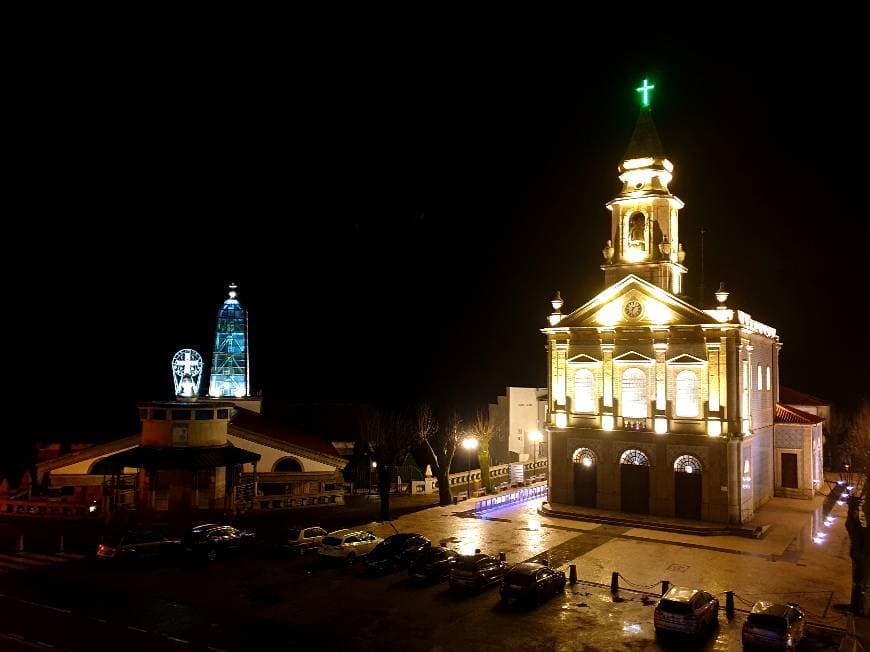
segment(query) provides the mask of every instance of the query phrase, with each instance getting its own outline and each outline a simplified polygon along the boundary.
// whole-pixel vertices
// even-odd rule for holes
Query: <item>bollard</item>
[[[479,554],[481,553],[481,549],[477,548],[475,550],[475,554]]]
[[[16,552],[20,553],[24,552],[24,537],[23,533],[16,536]]]
[[[667,580],[662,580],[661,583],[662,584],[661,591],[661,596],[665,595],[668,591],[670,587],[670,582]]]
[[[502,562],[506,561],[506,553],[502,551],[500,551],[498,555],[499,561],[503,561]]]
[[[577,570],[575,564],[569,564],[569,583],[572,585],[576,584],[577,580]]]
[[[612,593],[617,593],[619,588],[618,583],[619,572],[612,572],[611,585],[610,589]]]
[[[734,591],[726,591],[726,615],[728,620],[732,620],[735,614],[734,601]]]
[[[57,548],[57,553],[59,554],[63,554],[64,552],[64,536],[59,534]]]

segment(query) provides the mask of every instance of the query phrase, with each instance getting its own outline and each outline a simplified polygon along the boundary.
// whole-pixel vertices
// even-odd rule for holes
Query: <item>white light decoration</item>
[[[583,458],[582,462],[583,466],[588,467],[592,466],[593,462],[591,458],[585,457],[587,458]]]
[[[668,429],[668,422],[666,418],[655,418],[655,432],[658,434],[663,434],[667,433]]]
[[[193,349],[182,349],[173,356],[171,366],[176,396],[189,397],[194,397],[198,395],[203,367],[203,360],[201,355]]]
[[[713,437],[717,437],[721,435],[721,422],[717,419],[709,419],[707,422],[707,432],[709,436]]]
[[[612,431],[614,428],[614,417],[611,415],[603,415],[602,418],[602,429],[606,431]]]
[[[567,413],[563,412],[557,412],[555,415],[556,426],[560,428],[567,428]]]

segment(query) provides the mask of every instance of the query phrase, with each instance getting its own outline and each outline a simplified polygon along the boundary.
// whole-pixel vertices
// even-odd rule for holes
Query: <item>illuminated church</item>
[[[550,503],[736,524],[750,522],[756,509],[774,495],[811,497],[822,476],[821,418],[779,404],[778,356],[781,344],[776,330],[729,303],[724,286],[715,294],[718,306],[706,310],[692,304],[683,292],[685,250],[680,235],[680,211],[685,204],[668,188],[676,168],[666,157],[646,102],[650,88],[645,81],[641,90],[645,100],[625,156],[618,168],[621,190],[606,206],[611,215],[610,237],[603,250],[605,290],[572,312],[563,315],[563,300],[558,292],[552,301],[553,310],[546,328],[549,402]]]

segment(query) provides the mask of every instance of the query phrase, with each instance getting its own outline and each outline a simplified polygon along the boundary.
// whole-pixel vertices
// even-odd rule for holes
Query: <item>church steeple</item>
[[[683,204],[668,188],[674,169],[673,164],[667,159],[652,118],[649,102],[649,91],[654,87],[645,80],[643,86],[637,89],[644,98],[635,128],[624,157],[618,168],[619,176],[622,186],[620,193],[606,205],[612,215],[611,240],[604,248],[605,266],[605,283],[609,286],[631,273],[651,282],[674,294],[682,293],[682,276],[687,270],[682,264],[686,254],[679,239],[678,214]]]

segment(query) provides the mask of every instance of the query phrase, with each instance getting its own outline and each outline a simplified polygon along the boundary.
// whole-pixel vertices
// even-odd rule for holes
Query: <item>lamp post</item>
[[[373,460],[371,463],[371,471],[370,478],[374,479],[375,483],[377,479],[376,476],[377,462]],[[370,479],[369,486],[369,492],[371,495],[372,481],[374,480]]]
[[[478,448],[478,440],[473,437],[466,437],[462,442],[462,446],[467,452],[468,463],[467,490],[468,497],[470,498],[471,479],[470,475],[471,465],[471,453]]]
[[[543,440],[543,436],[541,432],[537,430],[533,430],[528,433],[528,437],[531,442],[533,442],[533,462],[537,463],[536,462],[537,453],[538,451],[540,442]]]

